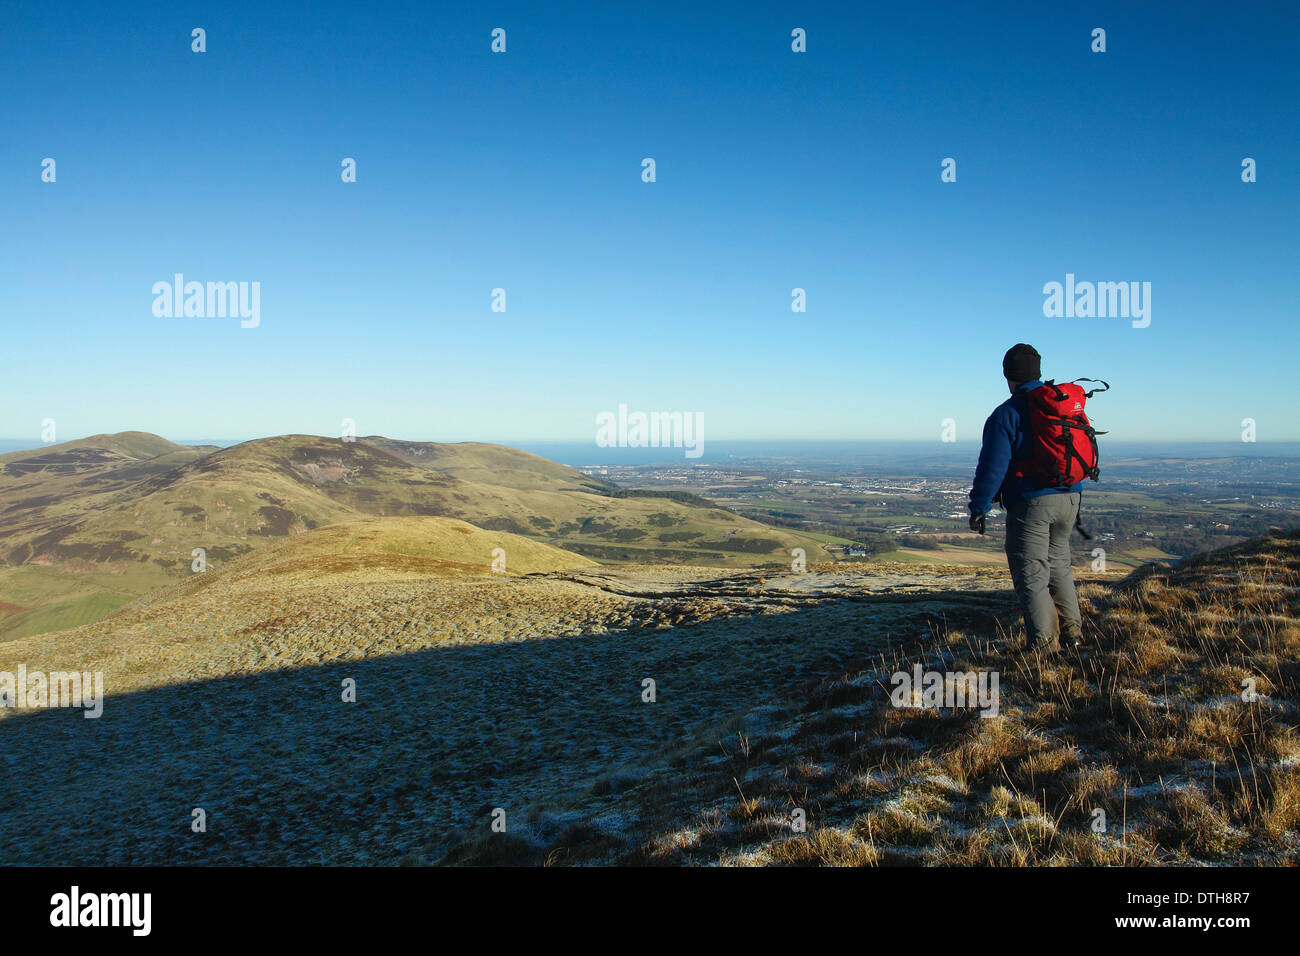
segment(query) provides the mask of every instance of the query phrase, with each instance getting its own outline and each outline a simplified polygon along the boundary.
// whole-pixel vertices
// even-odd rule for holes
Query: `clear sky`
[[[338,434],[341,418],[356,419],[358,432],[427,440],[594,440],[596,414],[617,409],[700,412],[707,438],[938,439],[945,417],[969,440],[1004,393],[999,358],[1018,340],[1038,346],[1047,378],[1106,377],[1114,390],[1093,402],[1094,421],[1120,439],[1236,440],[1249,416],[1261,441],[1300,439],[1293,380],[1300,360],[1300,62],[1296,5],[1058,4],[710,4],[382,3],[349,4],[8,3],[0,14],[0,438],[30,438],[52,417],[60,439],[135,428],[178,438],[240,439],[287,432]],[[245,330],[235,318],[155,318],[152,286],[180,272],[189,280],[260,282],[260,326]],[[1070,273],[1080,281],[1151,282],[1150,326],[1138,329],[1126,318],[1045,318],[1043,286]],[[341,182],[342,158],[357,160],[357,182]],[[191,52],[192,28],[205,28],[207,53]],[[1244,157],[1256,159],[1258,182],[1242,183]],[[793,28],[806,29],[807,53],[791,51]],[[791,312],[793,288],[806,289],[807,312]],[[1106,29],[1106,53],[1091,52],[1093,28]],[[490,52],[495,27],[506,29],[506,53]],[[939,178],[945,157],[956,159],[956,183]],[[43,158],[56,160],[56,182],[41,182]],[[642,182],[643,158],[655,159],[657,182]],[[491,311],[494,288],[506,289],[506,312]]]

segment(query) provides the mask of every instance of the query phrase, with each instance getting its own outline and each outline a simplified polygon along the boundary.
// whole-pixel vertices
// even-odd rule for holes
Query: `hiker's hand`
[[[972,515],[969,520],[969,526],[971,530],[981,535],[985,535],[985,517],[982,513],[977,515]]]

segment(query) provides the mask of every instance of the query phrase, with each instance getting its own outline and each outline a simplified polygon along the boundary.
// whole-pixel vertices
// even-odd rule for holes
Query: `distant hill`
[[[384,451],[412,465],[449,474],[463,480],[524,490],[584,491],[602,494],[610,492],[615,486],[534,454],[501,445],[473,442],[443,444],[400,441],[377,436],[369,436],[358,441]]]
[[[183,450],[187,448],[150,433],[129,431],[115,434],[100,434],[81,439],[34,449],[21,450],[0,455],[0,469],[11,468],[21,471],[45,468],[55,469],[96,463],[111,464],[118,462],[149,460]]]
[[[485,530],[517,534],[606,563],[673,563],[736,566],[788,565],[791,548],[803,547],[811,560],[825,556],[820,546],[836,539],[769,527],[706,503],[618,496],[616,487],[535,455],[498,445],[400,442],[376,436],[354,441],[290,434],[224,448],[180,446],[154,435],[129,431],[0,456],[0,640],[86,623],[150,590],[188,576],[198,548],[211,568],[278,539],[366,517],[438,516],[460,519]]]
[[[72,626],[97,618],[163,582],[167,576],[159,567],[148,563],[149,552],[126,549],[96,527],[98,518],[137,498],[141,482],[191,464],[217,450],[216,446],[183,446],[144,432],[123,432],[0,455],[0,641],[25,634]],[[137,526],[128,540],[142,540],[146,535]]]

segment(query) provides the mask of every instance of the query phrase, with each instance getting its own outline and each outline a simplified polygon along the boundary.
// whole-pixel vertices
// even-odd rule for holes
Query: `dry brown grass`
[[[989,620],[940,622],[925,640],[901,643],[875,658],[852,661],[787,688],[774,724],[741,753],[706,768],[699,753],[671,792],[630,790],[623,802],[650,823],[617,850],[586,854],[586,861],[806,865],[1148,865],[1202,863],[1288,864],[1300,857],[1300,692],[1300,534],[1271,536],[1168,569],[1143,569],[1111,588],[1085,585],[1085,646],[1045,661],[1020,651],[1023,632]],[[972,711],[896,709],[888,701],[889,675],[919,661],[934,669],[999,671],[1001,678],[1001,713],[985,720]],[[808,832],[794,835],[782,824],[793,805],[807,810]],[[1257,698],[1243,700],[1244,682],[1253,682]],[[685,829],[693,838],[672,842]]]

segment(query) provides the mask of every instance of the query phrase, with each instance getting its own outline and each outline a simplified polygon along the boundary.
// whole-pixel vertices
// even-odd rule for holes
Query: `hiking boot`
[[[1061,651],[1061,644],[1055,640],[1050,641],[1042,640],[1038,642],[1028,644],[1025,649],[1040,656],[1053,656],[1057,654]]]
[[[1082,644],[1082,631],[1070,628],[1063,631],[1060,637],[1060,642],[1063,647],[1067,649],[1079,648]]]

